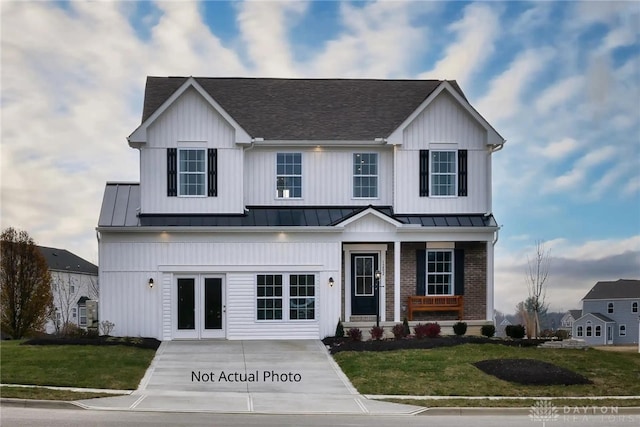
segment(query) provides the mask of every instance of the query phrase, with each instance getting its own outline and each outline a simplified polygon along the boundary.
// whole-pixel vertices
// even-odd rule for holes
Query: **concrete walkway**
[[[328,353],[323,344],[318,340],[270,341],[211,341],[174,341],[162,343],[151,365],[137,390],[129,395],[77,401],[79,405],[88,409],[187,412],[197,412],[307,414],[320,413],[413,415],[423,411],[422,407],[370,400],[358,393]]]

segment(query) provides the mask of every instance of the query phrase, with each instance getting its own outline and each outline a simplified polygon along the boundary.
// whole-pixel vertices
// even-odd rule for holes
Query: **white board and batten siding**
[[[393,195],[393,154],[390,147],[364,147],[342,148],[326,146],[322,147],[285,147],[279,148],[257,146],[245,152],[245,200],[247,205],[279,205],[308,206],[330,205],[337,206],[354,206],[374,204],[379,205],[391,205]],[[276,165],[277,153],[302,153],[302,198],[276,198]],[[353,198],[353,157],[354,153],[378,153],[378,198]]]
[[[235,131],[217,111],[193,89],[188,89],[160,116],[148,128],[148,141],[140,150],[141,213],[188,213],[192,214],[213,212],[222,213],[243,213],[243,148],[235,144]],[[218,157],[218,197],[167,197],[167,148],[216,148]]]
[[[491,211],[490,192],[490,153],[486,144],[487,132],[478,122],[447,93],[443,92],[404,130],[403,143],[396,151],[396,178],[394,208],[395,212],[406,214],[435,213],[483,213]],[[468,189],[466,197],[419,197],[419,150],[458,150],[467,149],[467,181]]]
[[[172,314],[175,304],[171,299],[176,275],[195,274],[213,274],[224,276],[226,300],[226,339],[317,339],[332,334],[340,314],[340,284],[341,244],[324,236],[313,238],[314,244],[309,243],[308,237],[287,239],[273,233],[269,242],[264,235],[260,242],[234,241],[233,235],[213,235],[209,233],[173,233],[168,237],[155,233],[134,236],[104,233],[100,245],[100,279],[105,285],[101,290],[101,317],[116,324],[114,334],[120,335],[149,336],[164,340],[173,339],[175,320]],[[283,273],[315,274],[316,320],[260,321],[256,319],[256,274],[277,274]],[[149,278],[153,278],[155,285],[151,290],[148,285]],[[328,284],[330,276],[337,282],[330,288]],[[235,236],[235,240],[247,239]]]

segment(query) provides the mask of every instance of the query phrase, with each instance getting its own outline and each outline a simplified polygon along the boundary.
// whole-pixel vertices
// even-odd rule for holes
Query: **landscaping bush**
[[[495,326],[491,324],[487,324],[489,325],[483,325],[481,328],[481,334],[486,337],[488,338],[492,338],[495,334]]]
[[[564,340],[569,338],[569,331],[560,329],[556,331],[554,336],[560,340]]]
[[[73,323],[67,322],[61,327],[60,331],[60,335],[67,337],[84,337],[87,335],[87,331]]]
[[[410,335],[410,329],[408,321],[409,320],[405,317],[404,316],[403,323],[404,331],[404,335],[405,337]]]
[[[405,328],[403,324],[399,323],[392,328],[392,332],[394,336],[395,339],[398,340],[403,338],[407,336],[405,332]]]
[[[368,332],[370,332],[371,338],[375,340],[379,340],[383,338],[384,332],[384,328],[379,326],[375,326]]]
[[[424,324],[420,323],[414,327],[414,331],[416,338],[421,339],[426,337],[430,338],[434,338],[439,336],[441,329],[440,325],[437,323],[428,323]]]
[[[505,329],[505,332],[507,336],[512,338],[515,339],[520,339],[524,338],[525,334],[525,328],[523,325],[519,324],[517,325],[507,325]]]
[[[461,336],[465,334],[467,330],[467,324],[468,323],[460,321],[453,325],[453,330],[456,336]]]
[[[344,328],[342,324],[340,318],[338,322],[336,327],[335,336],[336,338],[340,338],[344,337]]]
[[[351,338],[352,341],[361,341],[362,339],[362,331],[358,328],[351,328],[347,331],[347,335]]]

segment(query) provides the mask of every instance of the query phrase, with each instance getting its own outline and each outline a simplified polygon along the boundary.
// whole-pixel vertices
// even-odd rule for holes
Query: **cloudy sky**
[[[457,79],[472,103],[509,142],[494,158],[494,213],[502,227],[496,253],[496,308],[508,312],[527,295],[523,274],[535,240],[544,240],[553,257],[547,298],[554,310],[574,308],[595,281],[640,277],[640,2],[308,2],[53,2],[1,2],[1,224],[27,230],[41,245],[65,248],[97,263],[96,225],[105,181],[138,181],[138,152],[128,147],[126,138],[140,122],[144,83],[147,75]]]

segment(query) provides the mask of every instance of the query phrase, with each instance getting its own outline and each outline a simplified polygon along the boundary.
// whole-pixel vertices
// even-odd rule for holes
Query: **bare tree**
[[[528,266],[525,278],[529,297],[527,301],[528,309],[532,314],[532,324],[533,328],[532,335],[538,338],[540,330],[540,314],[546,311],[547,305],[545,301],[546,295],[547,280],[551,261],[550,250],[546,249],[543,241],[537,240],[535,246],[535,253],[533,258],[527,257],[527,262]]]
[[[99,296],[99,284],[98,279],[97,277],[89,276],[88,279],[89,283],[88,284],[88,291],[89,295],[88,296],[89,298],[94,300],[98,300]]]
[[[52,303],[51,280],[46,261],[26,231],[18,231],[10,227],[3,231],[0,240],[0,297],[1,329],[16,339],[21,338],[30,332],[42,330]]]
[[[60,272],[56,271],[51,274],[52,278],[52,285],[53,303],[55,307],[55,311],[50,315],[50,319],[53,320],[56,330],[56,332],[60,333],[60,327],[69,323],[72,318],[74,307],[77,311],[77,304],[81,289],[80,284],[76,278],[71,274],[64,272]]]

